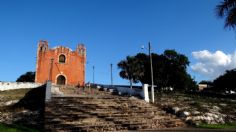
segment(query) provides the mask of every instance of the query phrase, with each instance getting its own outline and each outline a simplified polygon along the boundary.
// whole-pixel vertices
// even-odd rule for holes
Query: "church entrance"
[[[57,85],[65,85],[66,81],[66,79],[63,75],[59,75],[57,78]]]

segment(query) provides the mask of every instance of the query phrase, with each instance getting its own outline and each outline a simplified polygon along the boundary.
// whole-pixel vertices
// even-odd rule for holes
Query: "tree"
[[[138,61],[137,64],[140,65],[139,72],[142,74],[140,74],[141,76],[136,77],[140,79],[139,80],[143,85],[143,82],[149,82],[147,83],[151,84],[151,80],[150,67],[150,63],[149,56],[143,53],[138,53],[138,54],[134,56],[137,60]]]
[[[219,5],[216,6],[216,10],[217,16],[221,17],[219,18],[224,18],[225,16],[225,27],[234,28],[235,28],[236,24],[236,0],[226,0],[222,1]]]
[[[198,83],[200,84],[206,84],[210,86],[214,85],[213,84],[213,82],[211,81],[203,80]]]
[[[163,54],[159,55],[152,52],[153,70],[154,84],[158,86],[157,87],[156,89],[160,90],[167,87],[171,87],[175,90],[196,90],[196,83],[187,72],[187,66],[189,65],[189,61],[187,57],[185,55],[178,53],[174,50],[165,50]],[[125,79],[129,79],[131,83],[141,82],[143,84],[151,84],[151,79],[150,64],[149,55],[143,54],[144,53],[139,53],[136,55],[131,57],[129,56],[125,59],[127,60],[122,60],[118,65],[119,68],[121,68],[120,76]]]
[[[143,66],[138,60],[138,59],[133,56],[128,56],[127,55],[126,60],[123,60],[118,63],[118,67],[121,69],[120,73],[119,73],[122,78],[130,80],[130,87],[132,90],[132,86],[133,82],[136,83],[138,83],[140,79],[141,75],[142,77],[144,73],[143,70],[142,72]]]
[[[230,91],[228,90],[236,91],[236,69],[231,69],[233,70],[227,70],[226,73],[220,76],[213,81],[213,85],[215,90],[223,92],[221,91],[227,91],[225,90]]]
[[[181,90],[185,91],[190,89],[192,88],[196,89],[195,88],[196,83],[187,72],[186,70],[188,65],[190,63],[188,59],[185,55],[178,53],[174,50],[165,50],[163,54],[161,55],[164,61],[164,72],[161,73],[163,74],[162,76],[166,77],[165,79],[167,80],[166,84],[163,86],[161,87],[171,87],[175,89],[173,90]]]
[[[16,82],[35,82],[35,72],[26,72],[26,73],[22,75],[18,78],[17,78]]]

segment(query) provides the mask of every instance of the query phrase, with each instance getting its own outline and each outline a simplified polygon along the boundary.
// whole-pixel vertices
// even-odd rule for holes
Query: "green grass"
[[[234,123],[220,124],[201,124],[196,127],[202,128],[215,129],[236,129],[236,122],[232,122]]]
[[[15,104],[8,106],[1,106],[0,108],[0,112],[15,115],[17,116],[13,118],[16,118],[21,117],[11,125],[0,123],[0,132],[32,132],[39,131],[43,129],[43,123],[42,123],[44,119],[42,115],[45,103],[45,89],[43,85],[42,87],[31,89],[22,89],[14,90],[0,91],[0,96],[3,103],[10,100],[19,100],[19,102]],[[21,113],[23,110],[32,111],[40,111],[35,116],[31,118],[26,114],[13,114],[19,112]],[[31,122],[29,122],[29,119],[34,121],[38,123],[35,124],[31,124]]]
[[[10,124],[6,124],[0,123],[0,132],[37,132],[39,131],[31,128],[29,128],[22,126],[14,124],[8,125]]]
[[[12,90],[0,91],[0,96],[2,97],[1,101],[8,102],[6,101],[14,100],[18,100],[24,97],[26,93],[30,91],[32,89],[15,89],[17,90]]]

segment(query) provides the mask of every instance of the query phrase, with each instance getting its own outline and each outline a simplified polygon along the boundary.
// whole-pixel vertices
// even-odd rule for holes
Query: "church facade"
[[[47,41],[42,40],[38,43],[37,56],[36,71],[35,82],[40,83],[44,83],[49,80],[52,81],[53,84],[62,85],[84,86],[85,82],[85,74],[86,54],[86,49],[84,45],[82,44],[78,44],[75,51],[73,51],[69,48],[61,46],[59,46],[50,49]]]

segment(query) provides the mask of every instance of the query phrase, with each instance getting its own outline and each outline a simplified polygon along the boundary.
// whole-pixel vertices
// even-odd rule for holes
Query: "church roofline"
[[[63,46],[56,46],[51,49],[57,49],[61,47],[68,49],[72,52],[73,50],[70,48]]]

